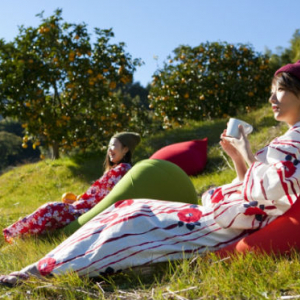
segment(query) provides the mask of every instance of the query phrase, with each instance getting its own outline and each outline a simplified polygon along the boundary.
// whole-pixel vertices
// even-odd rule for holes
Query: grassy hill
[[[212,254],[187,261],[165,264],[150,273],[142,274],[135,272],[104,279],[94,280],[79,278],[74,273],[56,278],[30,281],[23,285],[9,290],[0,286],[0,298],[23,299],[233,299],[278,299],[285,295],[296,295],[300,289],[299,272],[299,255],[295,252],[293,257],[257,257],[251,254],[228,261],[220,261]],[[0,230],[19,218],[31,212],[45,202],[58,201],[64,192],[69,191],[79,194],[86,190],[89,185],[102,174],[103,152],[97,155],[65,157],[55,161],[47,160],[17,167],[8,171],[0,176]],[[135,161],[147,158],[154,152],[164,146],[172,143],[208,137],[208,163],[203,173],[191,178],[201,201],[201,195],[211,184],[218,185],[223,184],[233,179],[235,174],[231,163],[222,152],[218,142],[221,133],[226,126],[226,120],[213,120],[215,121],[197,122],[191,121],[180,128],[158,133],[149,137],[144,137],[135,154]],[[6,244],[2,236],[0,238],[0,274],[5,274],[23,267],[37,260],[49,251],[65,237],[59,234],[35,238],[26,238],[11,245]],[[253,151],[260,149],[272,139],[285,131],[287,127],[274,121],[270,107],[267,106],[259,110],[239,117],[254,125],[254,131],[249,137]]]

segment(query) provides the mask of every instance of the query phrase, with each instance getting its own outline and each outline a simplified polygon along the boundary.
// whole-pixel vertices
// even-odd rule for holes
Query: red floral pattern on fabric
[[[98,203],[105,197],[127,172],[132,167],[128,164],[122,163],[117,166],[106,173],[93,184],[81,198],[80,200],[70,204],[59,202],[53,202],[47,203],[38,208],[35,212],[16,222],[3,230],[4,236],[6,241],[11,242],[14,237],[30,234],[42,234],[47,231],[61,228],[67,225],[79,217],[79,216],[88,211]]]
[[[287,178],[291,177],[296,171],[296,168],[294,164],[292,163],[294,162],[289,161],[286,161],[282,162],[282,163],[284,167],[284,171],[286,179]]]
[[[76,201],[73,205],[75,209],[88,211],[97,204],[112,190],[115,185],[127,172],[131,168],[129,164],[121,163],[121,164],[105,173],[101,178],[94,182],[94,184],[82,195],[80,200]]]
[[[38,262],[38,269],[41,275],[44,276],[45,276],[51,273],[55,266],[56,262],[57,261],[53,258],[49,257],[43,259]]]
[[[199,210],[195,208],[187,208],[182,210],[177,214],[180,221],[188,223],[196,222],[201,218],[202,214],[203,213]]]
[[[133,204],[133,200],[131,199],[127,199],[129,200],[121,200],[115,203],[114,206],[117,207],[121,208],[122,207],[129,206]]]
[[[119,215],[118,213],[115,213],[111,214],[108,216],[104,218],[99,221],[101,223],[108,223],[116,219],[116,217],[117,219]]]
[[[213,203],[217,203],[224,199],[223,193],[222,192],[222,188],[220,187],[216,189],[213,194],[211,198],[212,199],[211,202]]]
[[[266,215],[268,214],[261,209],[257,207],[249,207],[249,209],[248,207],[244,213],[246,215]]]

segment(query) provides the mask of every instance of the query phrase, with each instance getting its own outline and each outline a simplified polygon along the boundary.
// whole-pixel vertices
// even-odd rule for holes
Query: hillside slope
[[[282,287],[293,294],[299,290],[298,272],[299,268],[299,260],[297,252],[292,259],[286,258],[275,259],[271,257],[255,258],[250,254],[245,258],[239,258],[232,260],[229,269],[227,262],[214,261],[213,253],[210,257],[199,257],[195,260],[171,264],[164,268],[161,274],[156,270],[154,278],[140,279],[138,274],[124,275],[120,279],[107,279],[106,283],[102,281],[96,285],[94,281],[71,274],[45,281],[30,282],[17,288],[7,294],[15,299],[88,299],[154,299],[174,299],[173,294],[169,292],[169,285],[174,290],[182,290],[189,299],[210,299],[232,299],[232,295],[241,295],[235,299],[249,299],[255,294],[261,297],[261,292],[267,291],[277,299],[276,295],[282,295]],[[102,166],[104,153],[98,155],[65,157],[55,161],[46,160],[31,164],[23,165],[10,170],[0,176],[0,230],[7,226],[20,217],[29,213],[42,204],[51,201],[59,201],[62,194],[68,190],[78,194],[83,192],[91,183],[102,174]],[[226,125],[227,120],[217,120],[202,122],[188,122],[183,127],[159,133],[150,137],[144,137],[135,154],[135,161],[147,158],[154,152],[164,146],[172,143],[207,137],[209,142],[208,155],[208,162],[204,172],[191,178],[200,199],[202,194],[209,186],[223,184],[233,179],[235,175],[231,162],[223,153],[218,143],[220,135]],[[66,238],[59,233],[51,236],[20,239],[11,245],[5,243],[2,234],[0,238],[0,274],[6,274],[19,269],[39,259]],[[239,117],[254,125],[254,131],[249,137],[253,150],[258,150],[275,137],[283,133],[288,128],[274,121],[270,107],[267,106],[259,110]],[[119,291],[124,289],[132,289],[127,292]],[[245,281],[248,276],[249,280]]]

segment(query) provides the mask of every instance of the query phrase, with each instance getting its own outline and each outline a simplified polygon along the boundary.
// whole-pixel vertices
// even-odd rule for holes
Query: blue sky
[[[144,86],[151,81],[151,77],[158,67],[162,67],[163,63],[176,47],[182,44],[194,47],[204,42],[225,41],[229,43],[250,43],[256,52],[264,52],[266,47],[275,52],[277,47],[287,48],[296,29],[300,29],[300,0],[294,0],[168,0],[87,0],[83,1],[59,0],[46,1],[42,0],[11,0],[0,2],[0,37],[10,42],[18,33],[18,25],[35,26],[39,25],[39,19],[35,15],[43,10],[45,17],[50,16],[56,8],[62,8],[64,21],[78,23],[85,22],[88,26],[91,33],[94,26],[102,29],[113,28],[115,35],[113,42],[122,41],[126,43],[126,50],[135,58],[140,58],[146,63],[135,72],[134,80],[139,82]]]

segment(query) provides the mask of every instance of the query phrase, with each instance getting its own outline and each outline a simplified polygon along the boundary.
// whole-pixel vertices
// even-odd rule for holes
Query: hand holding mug
[[[249,134],[253,131],[253,129],[252,125],[249,124],[244,121],[234,118],[230,118],[228,123],[227,126],[226,135],[232,137],[239,139],[241,137],[241,133],[239,129],[239,125],[241,125],[243,127],[245,135],[247,136]]]

